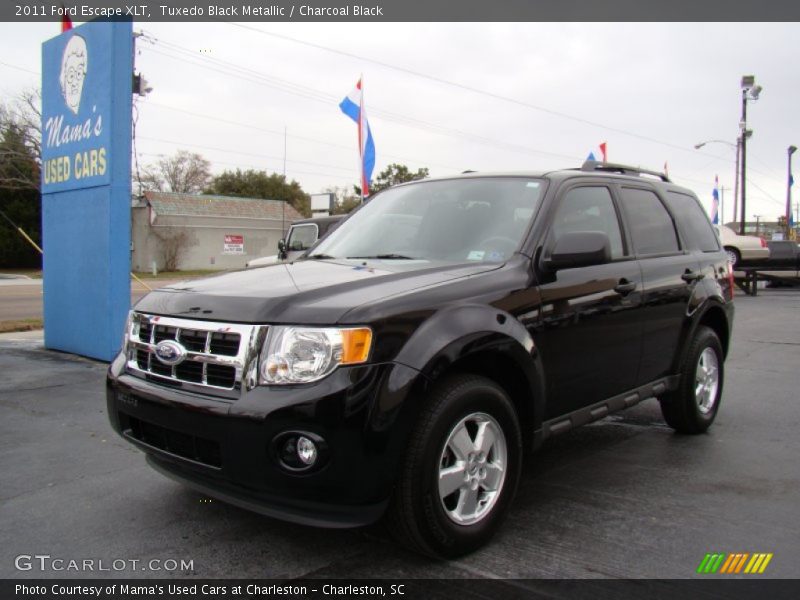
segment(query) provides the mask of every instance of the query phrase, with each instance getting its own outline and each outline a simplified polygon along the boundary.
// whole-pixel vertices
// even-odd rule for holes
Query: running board
[[[633,406],[643,401],[656,398],[667,391],[673,390],[678,386],[679,375],[662,378],[633,390],[579,409],[569,413],[544,422],[541,431],[541,440],[564,433],[582,425],[604,418],[610,414]]]

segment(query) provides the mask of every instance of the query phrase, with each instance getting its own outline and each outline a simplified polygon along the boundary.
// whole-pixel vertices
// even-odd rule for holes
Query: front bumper
[[[317,383],[293,386],[264,386],[245,391],[236,399],[217,398],[166,386],[125,373],[123,357],[119,357],[110,366],[107,381],[107,400],[110,423],[121,436],[144,451],[153,468],[214,498],[270,516],[313,526],[348,527],[364,525],[378,520],[387,507],[397,469],[413,419],[412,411],[403,409],[409,396],[424,392],[425,378],[412,368],[394,363],[341,368]],[[327,450],[313,470],[294,474],[281,467],[275,455],[273,440],[286,431],[305,431],[325,439]]]

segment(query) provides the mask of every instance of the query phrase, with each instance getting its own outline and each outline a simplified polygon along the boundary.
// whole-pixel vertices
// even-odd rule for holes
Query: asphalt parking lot
[[[735,327],[721,411],[709,434],[693,437],[676,435],[663,424],[657,403],[649,402],[551,441],[527,461],[519,492],[506,525],[488,547],[459,561],[437,562],[408,553],[394,544],[381,526],[349,531],[313,529],[272,520],[205,498],[150,470],[140,452],[112,434],[105,415],[104,364],[43,349],[39,340],[0,341],[0,539],[0,578],[115,576],[119,577],[286,578],[302,577],[603,578],[701,578],[695,572],[706,552],[774,553],[763,578],[797,578],[800,549],[800,434],[800,292],[789,290],[765,290],[754,298],[737,294]],[[191,560],[191,571],[148,572],[131,569],[103,574],[17,570],[14,559],[21,554],[46,554],[64,559]]]

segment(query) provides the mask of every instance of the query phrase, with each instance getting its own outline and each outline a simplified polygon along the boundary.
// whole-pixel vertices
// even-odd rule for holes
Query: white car
[[[246,268],[255,268],[292,260],[301,255],[323,237],[335,228],[346,215],[333,215],[324,217],[316,217],[297,221],[292,224],[285,240],[281,239],[278,246],[279,254],[256,258],[245,264]]]
[[[721,242],[728,255],[729,261],[734,268],[742,262],[765,260],[770,257],[770,251],[765,240],[757,236],[740,235],[730,228],[723,225],[714,225],[717,231]]]

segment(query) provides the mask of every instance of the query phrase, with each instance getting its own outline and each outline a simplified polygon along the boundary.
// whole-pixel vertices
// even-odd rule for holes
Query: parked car
[[[740,235],[730,228],[724,225],[717,225],[715,227],[725,250],[728,256],[729,262],[735,267],[751,261],[760,261],[768,259],[770,255],[769,249],[766,241],[762,238],[754,236]]]
[[[108,415],[115,431],[144,452],[153,468],[211,497],[274,517],[313,526],[348,527],[365,525],[384,517],[403,544],[431,556],[454,557],[473,551],[488,541],[509,511],[527,452],[551,437],[649,399],[658,399],[667,425],[690,435],[708,430],[720,407],[733,314],[733,275],[724,250],[694,193],[634,167],[587,162],[580,169],[495,175],[474,173],[397,185],[381,192],[303,257],[293,262],[226,274],[155,290],[137,303],[126,325],[123,348],[109,367],[107,386]]]
[[[278,242],[278,254],[254,259],[246,264],[247,268],[259,267],[286,261],[291,261],[301,255],[336,227],[346,215],[334,215],[322,217],[316,217],[295,221],[290,227],[286,237]]]

